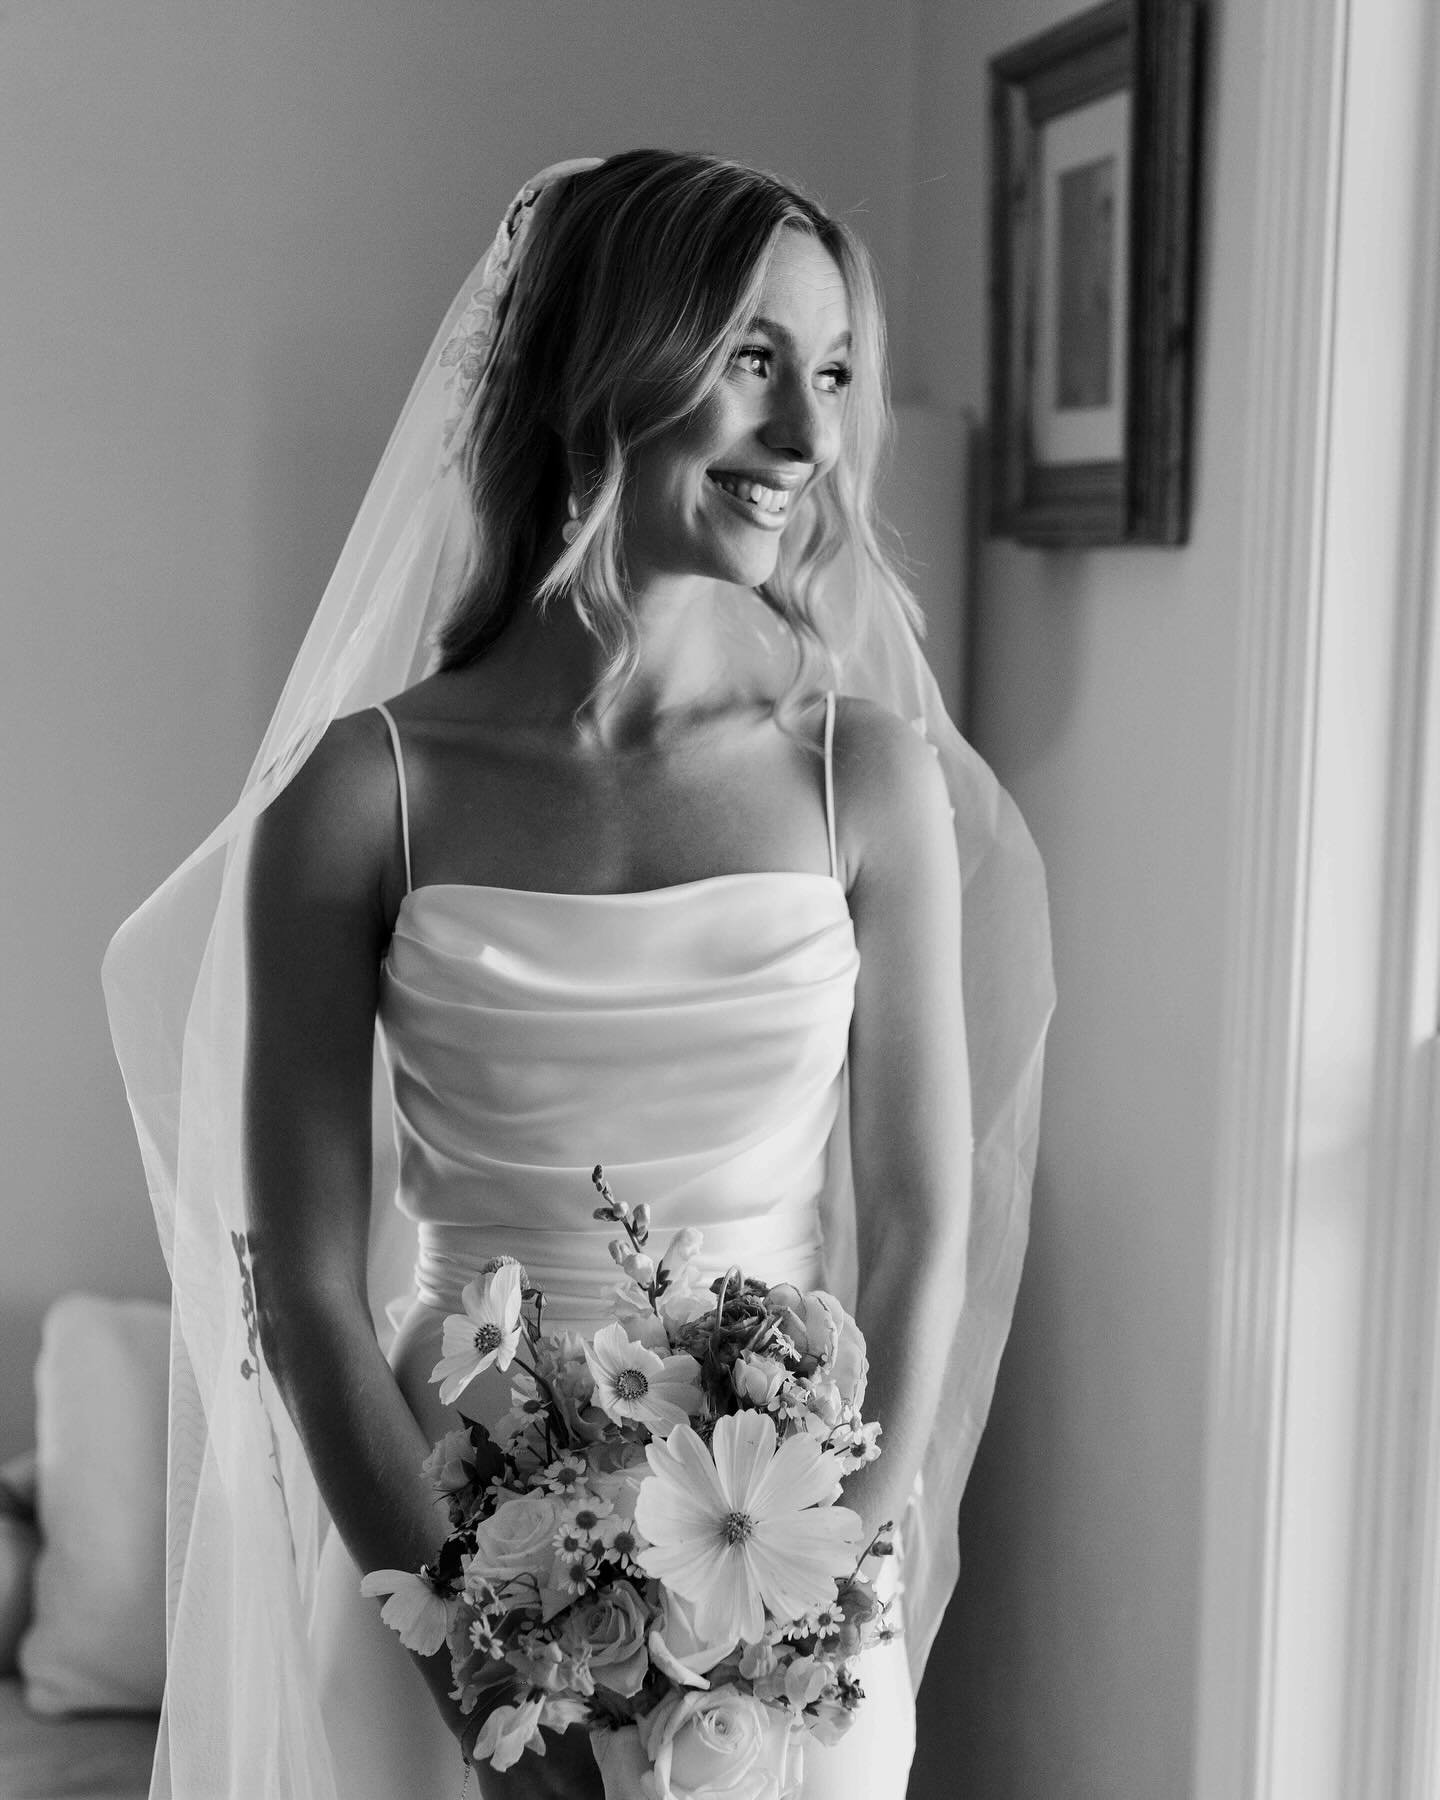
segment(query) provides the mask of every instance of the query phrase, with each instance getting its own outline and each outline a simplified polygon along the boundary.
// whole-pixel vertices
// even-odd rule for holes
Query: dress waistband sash
[[[608,1243],[623,1231],[594,1220],[565,1229],[520,1227],[515,1224],[460,1225],[421,1221],[415,1273],[416,1296],[421,1304],[447,1311],[459,1310],[461,1291],[487,1261],[505,1253],[522,1262],[532,1285],[545,1290],[545,1320],[557,1328],[590,1329],[607,1321],[609,1295],[620,1275],[608,1253]],[[774,1211],[739,1220],[698,1226],[702,1240],[698,1261],[706,1283],[737,1264],[744,1273],[772,1284],[785,1280],[812,1287],[820,1277],[822,1247],[818,1216],[812,1206]],[[653,1228],[645,1250],[659,1262],[684,1220]]]

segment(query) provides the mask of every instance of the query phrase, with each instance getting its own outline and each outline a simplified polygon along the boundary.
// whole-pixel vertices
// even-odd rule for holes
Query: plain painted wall
[[[549,161],[649,142],[713,149],[788,172],[858,224],[889,277],[907,264],[911,9],[846,0],[782,7],[742,0],[717,8],[633,0],[617,8],[576,0],[411,0],[405,5],[194,0],[21,0],[0,10],[0,210],[6,241],[0,344],[0,573],[6,651],[0,662],[0,881],[9,948],[0,989],[0,1127],[5,1255],[0,1260],[0,1456],[24,1447],[33,1432],[30,1378],[43,1308],[73,1286],[120,1294],[163,1294],[166,1284],[98,990],[99,961],[111,931],[228,808],[403,396],[438,320],[522,180]]]
[[[1048,1053],[1032,1243],[994,1412],[962,1514],[963,1577],[924,1696],[920,1794],[980,1800],[1170,1800],[1191,1790],[1202,1487],[1226,902],[1231,848],[1232,722],[1237,692],[1235,588],[1242,512],[1237,434],[1244,416],[1246,304],[1252,267],[1248,175],[1257,135],[1261,7],[1212,5],[1200,243],[1194,506],[1187,548],[1045,553],[995,541],[982,547],[971,650],[972,735],[1018,800],[1048,863],[1060,999]],[[909,343],[918,396],[983,411],[986,392],[987,59],[1074,12],[1069,0],[924,0],[916,36],[922,70]]]

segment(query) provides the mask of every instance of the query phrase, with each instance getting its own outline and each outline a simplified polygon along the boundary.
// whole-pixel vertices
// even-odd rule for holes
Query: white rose
[[[828,1325],[828,1339],[821,1353],[827,1374],[838,1386],[845,1402],[858,1409],[863,1405],[868,1375],[868,1362],[864,1337],[854,1320],[835,1297],[822,1290],[807,1296],[807,1316],[812,1316],[812,1308],[819,1307]]]
[[[639,1721],[642,1744],[652,1766],[641,1787],[649,1800],[782,1800],[799,1776],[794,1751],[799,1748],[787,1716],[728,1685],[709,1692],[671,1693],[654,1711]]]
[[[475,1550],[466,1563],[498,1587],[502,1582],[528,1573],[540,1577],[548,1573],[553,1559],[553,1541],[557,1528],[558,1511],[554,1498],[542,1493],[528,1493],[505,1501],[477,1529]]]
[[[625,1698],[638,1693],[649,1664],[645,1640],[648,1615],[644,1604],[630,1584],[621,1581],[577,1601],[566,1614],[559,1642],[576,1657],[590,1650],[588,1666],[596,1684]]]
[[[713,1644],[701,1639],[695,1628],[694,1610],[683,1598],[662,1587],[659,1614],[650,1632],[648,1642],[651,1659],[659,1669],[673,1681],[685,1687],[707,1688],[706,1674],[735,1649],[734,1640]]]

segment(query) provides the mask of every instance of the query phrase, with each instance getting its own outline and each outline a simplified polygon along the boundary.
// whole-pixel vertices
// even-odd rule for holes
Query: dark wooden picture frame
[[[1188,531],[1194,196],[1197,158],[1199,19],[1198,0],[1106,0],[1101,4],[995,58],[990,65],[992,167],[990,269],[990,533],[1037,545],[1181,544]]]

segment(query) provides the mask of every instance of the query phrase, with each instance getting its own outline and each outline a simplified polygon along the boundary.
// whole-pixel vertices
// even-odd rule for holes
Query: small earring
[[[574,542],[581,529],[580,509],[576,495],[572,489],[567,498],[567,519],[561,528],[561,539],[567,546]]]

